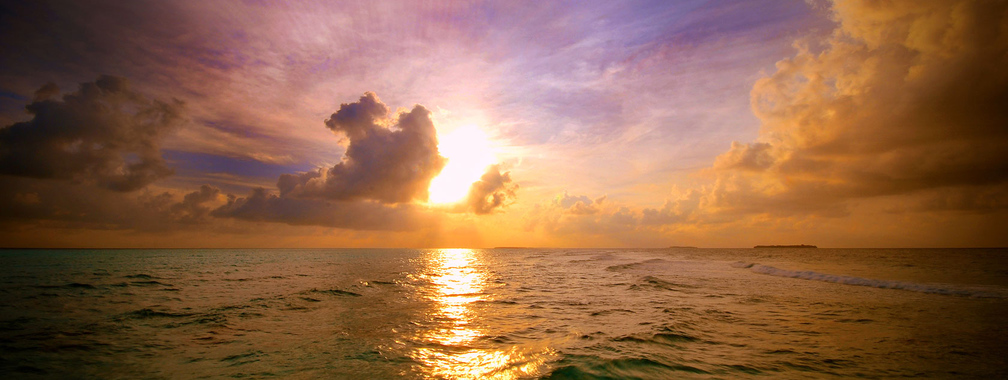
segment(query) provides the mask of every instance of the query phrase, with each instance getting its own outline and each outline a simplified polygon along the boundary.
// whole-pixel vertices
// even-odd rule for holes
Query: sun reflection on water
[[[427,296],[436,305],[429,318],[436,323],[418,338],[426,344],[413,352],[412,357],[422,364],[422,370],[432,377],[468,379],[477,378],[510,379],[534,375],[544,366],[548,352],[526,352],[516,347],[490,347],[477,341],[487,333],[476,325],[480,317],[472,304],[479,301],[489,301],[487,293],[489,274],[473,249],[443,249],[432,252],[427,261],[427,277],[433,287]]]

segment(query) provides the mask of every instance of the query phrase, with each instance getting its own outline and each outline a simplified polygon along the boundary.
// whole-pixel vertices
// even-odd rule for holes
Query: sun
[[[465,198],[472,183],[480,179],[487,167],[495,163],[495,159],[490,142],[486,134],[475,125],[468,125],[458,128],[444,136],[439,136],[438,149],[441,155],[447,158],[447,163],[439,175],[432,180],[429,189],[429,202],[434,203],[454,203]]]

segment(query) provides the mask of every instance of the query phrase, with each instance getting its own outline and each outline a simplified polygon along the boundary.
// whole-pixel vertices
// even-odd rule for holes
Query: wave
[[[116,318],[117,320],[134,319],[138,319],[169,318],[179,318],[188,317],[194,315],[190,313],[175,313],[155,310],[148,308],[145,308],[129,312],[128,312]]]
[[[676,345],[684,343],[697,342],[699,338],[679,332],[666,331],[668,332],[662,332],[643,337],[636,335],[632,335],[622,336],[611,339],[612,341],[617,342],[648,343],[667,345]]]
[[[153,280],[145,280],[143,281],[132,281],[131,280],[130,285],[141,286],[156,286],[173,287],[174,285]]]
[[[984,298],[1008,298],[1003,291],[994,291],[983,289],[969,288],[945,284],[934,284],[875,279],[824,273],[812,271],[803,271],[782,269],[756,263],[736,262],[731,264],[734,268],[749,269],[755,273],[781,277],[794,278],[842,284],[887,289],[897,289],[924,293]]]
[[[90,284],[84,283],[72,282],[74,283],[70,283],[63,285],[36,285],[33,287],[40,289],[96,289],[96,286]]]
[[[362,296],[361,294],[334,288],[333,289],[321,290],[313,288],[313,289],[307,291],[302,293],[311,293],[324,294],[336,296],[349,296],[358,297]]]
[[[609,266],[605,270],[612,271],[619,271],[637,269],[648,269],[646,268],[641,268],[647,266],[652,266],[664,264],[671,264],[667,261],[662,259],[651,259],[643,261]]]
[[[688,374],[709,374],[711,373],[700,368],[678,363],[667,363],[657,358],[637,357],[626,357],[609,359],[591,355],[572,355],[568,354],[555,363],[556,367],[548,374],[542,378],[547,379],[600,379],[623,378],[673,378]]]
[[[667,281],[653,276],[645,276],[640,279],[638,283],[629,286],[629,290],[653,289],[673,291],[681,291],[684,289],[693,289],[695,286],[684,284]]]
[[[614,309],[607,309],[593,312],[589,315],[593,317],[598,316],[603,316],[617,313],[622,314],[634,314],[634,311],[627,309],[618,308]]]

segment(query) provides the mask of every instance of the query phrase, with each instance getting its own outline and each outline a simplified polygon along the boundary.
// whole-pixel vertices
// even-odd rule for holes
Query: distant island
[[[531,249],[531,247],[510,246],[509,246],[497,246],[499,247],[494,247],[494,249]]]
[[[694,249],[699,247],[693,246],[670,246],[667,248],[671,249],[682,248],[689,248]]]
[[[757,245],[753,248],[817,248],[817,246],[813,245],[800,244],[798,245]]]

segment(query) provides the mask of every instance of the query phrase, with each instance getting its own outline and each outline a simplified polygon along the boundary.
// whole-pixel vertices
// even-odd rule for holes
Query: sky
[[[1001,1],[555,1],[394,1],[298,2],[181,0],[177,1],[0,2],[0,247],[642,247],[745,247],[760,244],[815,244],[821,247],[1008,247],[1008,55],[1008,3]]]

